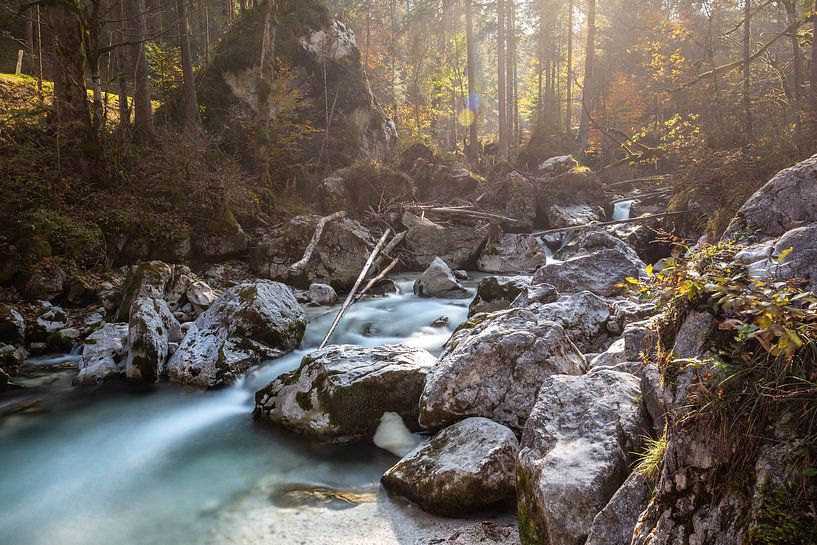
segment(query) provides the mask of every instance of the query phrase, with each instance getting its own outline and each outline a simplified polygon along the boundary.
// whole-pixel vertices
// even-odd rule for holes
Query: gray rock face
[[[625,355],[625,342],[623,338],[620,338],[610,345],[610,346],[606,351],[599,354],[590,360],[590,368],[607,367],[612,367],[618,365],[627,361]]]
[[[423,269],[429,266],[436,257],[440,257],[453,269],[470,269],[479,255],[488,237],[488,227],[479,227],[443,226],[426,219],[419,218],[407,212],[403,218],[403,224],[408,228],[404,243],[409,255],[407,256],[409,266],[418,269]]]
[[[581,374],[587,369],[587,363],[584,357],[570,340],[562,327],[554,322],[539,322],[533,312],[525,309],[512,309],[487,315],[479,314],[461,326],[445,345],[438,364],[429,374],[420,402],[420,425],[426,428],[439,428],[470,416],[484,416],[517,431],[521,431],[529,414],[540,386],[550,374]]]
[[[529,286],[529,279],[525,277],[515,277],[505,278],[489,277],[484,279],[479,283],[475,297],[469,306],[468,315],[469,318],[479,313],[488,313],[508,309],[521,292]]]
[[[306,326],[303,310],[287,286],[276,282],[262,281],[247,281],[227,290],[210,308],[196,319],[168,363],[167,367],[171,381],[186,383],[203,388],[214,388],[232,383],[246,370],[266,359],[280,356],[294,349],[300,342]]]
[[[186,298],[193,306],[196,311],[200,313],[210,307],[217,298],[217,293],[206,283],[202,281],[192,282],[186,291]]]
[[[755,244],[741,250],[735,257],[735,261],[746,266],[749,274],[752,278],[766,281],[770,279],[785,280],[796,278],[803,278],[807,283],[806,288],[817,292],[817,222],[788,231],[777,239]],[[788,249],[792,251],[779,262],[777,256]]]
[[[0,343],[0,371],[4,369],[10,370],[12,372],[16,372],[17,368],[22,365],[29,354],[22,346],[16,346]]]
[[[638,379],[629,374],[600,368],[582,376],[553,375],[544,382],[524,430],[517,465],[519,507],[522,544],[577,545],[585,542],[595,517],[604,508],[627,477],[633,453],[638,451],[646,422],[637,398],[640,392]]]
[[[445,203],[455,198],[466,199],[472,198],[480,183],[468,170],[450,167],[446,165],[432,163],[422,158],[418,158],[412,166],[412,172],[418,191],[419,198],[423,201]]]
[[[548,211],[548,217],[550,228],[556,228],[586,225],[601,220],[599,210],[589,205],[582,204],[580,205],[552,205]]]
[[[414,293],[420,297],[467,297],[468,293],[466,289],[458,282],[450,268],[441,258],[436,257],[429,266],[415,281],[413,288]]]
[[[773,178],[750,197],[729,224],[723,236],[723,240],[733,238],[742,233],[755,232],[753,238],[777,237],[803,223],[817,223],[817,154],[810,158],[777,173]]]
[[[583,256],[591,256],[602,250],[608,249],[615,250],[621,253],[636,266],[640,269],[644,269],[645,265],[640,259],[636,251],[619,238],[600,228],[592,228],[584,231],[558,251],[556,256],[560,259],[565,260]]]
[[[564,155],[549,158],[541,163],[538,168],[540,174],[551,176],[555,176],[571,170],[572,169],[578,166],[578,164],[572,155]]]
[[[559,297],[559,293],[553,285],[545,283],[531,284],[523,289],[512,303],[510,308],[527,308],[534,311],[542,306],[556,301]]]
[[[147,383],[155,383],[163,373],[169,353],[169,343],[181,341],[181,331],[179,322],[175,318],[164,300],[155,298],[139,298],[132,305],[130,311],[128,338],[128,352],[125,365],[125,373],[126,379],[132,382]]]
[[[164,298],[168,285],[173,277],[173,267],[161,261],[152,261],[133,266],[129,268],[122,294],[122,298],[116,316],[117,321],[126,322],[129,318],[130,308],[134,300],[144,297]]]
[[[533,227],[537,212],[536,188],[534,184],[517,171],[513,171],[508,174],[506,179],[503,183],[500,190],[504,203],[504,214],[518,222],[514,228],[528,230]]]
[[[66,273],[59,267],[49,264],[45,265],[39,263],[31,271],[21,290],[26,299],[33,301],[50,301],[54,299],[64,291],[67,278]]]
[[[628,324],[624,329],[623,336],[625,344],[625,349],[624,356],[626,361],[630,361],[643,360],[645,355],[648,356],[654,353],[658,339],[655,327],[651,320],[648,319]]]
[[[381,480],[385,488],[410,499],[426,511],[447,516],[454,516],[477,511],[500,504],[512,502],[515,497],[515,460],[518,447],[517,438],[510,429],[485,418],[474,417],[463,420],[441,431],[427,443],[417,448],[385,473]]]
[[[375,433],[382,415],[386,412],[398,413],[410,428],[417,428],[417,404],[427,373],[436,364],[436,358],[424,350],[401,345],[366,347],[350,345],[334,345],[305,356],[299,369],[281,376],[256,393],[255,417],[267,420],[308,438],[331,442],[342,442],[370,437]]]
[[[598,295],[609,296],[620,294],[625,290],[620,285],[625,283],[627,277],[638,277],[643,268],[617,250],[609,249],[603,249],[592,255],[587,255],[570,259],[562,262],[553,263],[539,269],[532,280],[532,284],[545,283],[551,284],[561,292],[573,293],[588,290]]]
[[[497,241],[485,247],[477,261],[477,269],[482,272],[506,274],[511,273],[532,272],[547,263],[546,250],[544,244],[532,236],[523,234],[505,234]]]
[[[324,213],[331,213],[342,210],[348,210],[350,207],[350,201],[344,178],[341,173],[337,173],[324,179],[317,188],[318,200]]]
[[[540,321],[553,321],[559,323],[564,329],[577,348],[583,352],[591,352],[597,350],[607,337],[606,323],[610,315],[610,309],[608,303],[603,299],[588,291],[584,291],[576,294],[563,296],[557,301],[540,306],[536,310]]]
[[[78,365],[79,373],[74,380],[74,384],[97,384],[118,376],[122,370],[127,352],[128,324],[124,323],[117,323],[113,324],[106,324],[100,329],[88,336],[84,341],[82,357]]]
[[[311,284],[307,290],[307,294],[310,304],[320,306],[326,306],[336,304],[338,301],[338,295],[334,289],[330,285],[324,284]]]
[[[26,325],[24,318],[16,308],[10,305],[0,304],[0,342],[12,344],[19,344],[23,343],[25,339]]]
[[[38,317],[36,319],[30,331],[31,341],[47,341],[49,337],[61,330],[69,326],[69,319],[63,308],[56,306],[51,306],[48,310]]]
[[[232,214],[228,212],[227,221],[222,221],[207,228],[193,232],[191,238],[192,249],[199,257],[212,260],[236,255],[246,251],[249,243],[249,238]]]
[[[312,237],[320,216],[296,216],[283,228],[265,235],[256,247],[251,263],[254,270],[267,277],[305,290],[311,283],[322,283],[331,285],[334,289],[348,289],[352,287],[367,259],[370,251],[371,236],[368,230],[359,223],[347,218],[328,222],[325,226],[322,236],[307,264],[302,269],[294,270],[289,267],[300,261]]]
[[[633,537],[634,530],[641,514],[647,507],[651,490],[644,477],[638,473],[632,473],[599,514],[594,519],[586,545],[630,545]]]

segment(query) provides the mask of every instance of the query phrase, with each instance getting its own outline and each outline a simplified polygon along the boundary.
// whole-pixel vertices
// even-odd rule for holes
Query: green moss
[[[478,313],[465,322],[459,325],[454,332],[455,334],[462,330],[472,329],[476,327],[482,323],[487,319],[488,315],[487,313]]]

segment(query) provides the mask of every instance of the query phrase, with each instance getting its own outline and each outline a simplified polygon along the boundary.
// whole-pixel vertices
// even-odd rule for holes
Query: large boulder
[[[752,277],[761,280],[767,280],[771,278],[782,280],[801,278],[806,281],[810,290],[817,292],[817,223],[814,223],[793,229],[776,239],[752,245],[740,251],[735,257],[735,261],[746,266],[749,273]],[[789,253],[781,260],[776,257],[790,249]]]
[[[639,398],[639,380],[633,375],[605,369],[599,369],[582,376],[555,375],[548,378],[542,387],[524,430],[517,464],[520,528],[522,545],[577,545],[585,542],[595,517],[605,506],[626,479],[635,452],[640,448],[640,438],[646,428],[646,421]]]
[[[438,364],[429,374],[420,402],[420,425],[432,429],[449,425],[468,416],[484,416],[518,431],[522,430],[535,400],[536,392],[550,374],[581,374],[588,368],[585,358],[570,340],[562,327],[554,322],[540,322],[534,313],[525,309],[512,309],[491,314],[478,314],[459,327],[445,345]]]
[[[546,246],[534,236],[523,234],[505,234],[496,241],[486,245],[476,263],[477,269],[483,272],[502,274],[532,272],[547,264]]]
[[[518,441],[512,430],[485,418],[468,418],[445,429],[433,437],[429,442],[414,450],[386,472],[381,480],[385,488],[410,499],[426,511],[447,516],[456,516],[512,502],[515,497],[515,460],[518,448]]]
[[[126,379],[132,382],[147,383],[155,383],[163,373],[169,353],[169,343],[181,341],[181,331],[180,324],[171,312],[165,300],[154,298],[140,298],[133,302],[130,311],[128,337],[128,352],[125,365],[125,373]]]
[[[193,232],[191,237],[192,249],[199,257],[209,260],[215,260],[243,253],[248,249],[249,238],[230,210],[225,208],[201,227]]]
[[[504,215],[514,219],[517,223],[514,227],[528,232],[533,226],[536,218],[537,209],[536,192],[535,185],[523,175],[516,171],[512,171],[508,175],[501,187],[500,191],[504,202]]]
[[[593,222],[597,222],[601,219],[600,210],[592,206],[584,204],[578,205],[552,205],[548,211],[548,221],[551,228],[572,227],[586,225]]]
[[[449,267],[441,258],[436,257],[429,266],[415,281],[413,288],[414,293],[420,297],[453,297],[462,298],[468,296],[468,291],[458,281]]]
[[[631,277],[638,278],[645,267],[640,267],[624,253],[613,249],[603,249],[592,255],[585,255],[560,262],[553,263],[539,269],[532,280],[532,284],[545,283],[555,286],[560,292],[574,293],[585,290],[604,296],[611,296],[623,293],[626,289],[626,278]]]
[[[67,279],[67,274],[57,265],[47,260],[44,260],[34,265],[26,274],[24,281],[20,287],[20,291],[25,298],[32,301],[51,301],[63,293]]]
[[[584,545],[631,545],[634,531],[640,516],[646,509],[650,496],[651,488],[645,477],[638,472],[634,472],[625,481],[601,512],[597,514],[593,521],[587,541]]]
[[[481,280],[477,288],[476,295],[469,306],[468,313],[469,318],[479,313],[488,313],[508,309],[522,291],[526,289],[529,285],[529,278],[518,276],[506,278],[489,277]]]
[[[13,306],[5,304],[0,304],[0,342],[11,344],[21,344],[25,341],[26,324],[25,320],[18,310]]]
[[[600,297],[588,291],[584,291],[576,294],[563,296],[556,301],[536,307],[536,310],[539,320],[552,321],[559,323],[563,327],[574,344],[584,353],[596,351],[607,338],[606,324],[610,316],[610,309],[608,303]]]
[[[168,363],[167,368],[171,380],[205,388],[214,388],[230,384],[251,367],[266,359],[280,356],[296,348],[304,334],[306,323],[303,310],[288,287],[280,283],[267,281],[246,281],[228,290],[205,312],[196,319]]]
[[[74,384],[97,384],[119,376],[123,369],[128,347],[128,323],[116,323],[112,324],[105,324],[99,329],[84,339],[82,356],[78,364],[79,372],[74,379]]]
[[[623,254],[635,265],[639,267],[644,267],[644,263],[640,259],[635,250],[619,238],[605,230],[597,228],[591,228],[582,231],[574,238],[568,242],[557,252],[556,257],[562,260],[566,260],[577,257],[586,256],[591,256],[602,250],[609,249],[616,250]]]
[[[276,379],[256,393],[255,417],[267,420],[308,438],[331,442],[344,442],[373,436],[385,411],[399,414],[410,428],[417,429],[417,405],[427,373],[436,364],[436,358],[424,350],[402,345],[389,345],[377,347],[365,347],[353,345],[335,345],[314,352],[304,357],[299,368]]]
[[[145,297],[154,298],[164,298],[168,287],[173,277],[173,267],[161,261],[152,261],[135,265],[130,267],[123,287],[121,300],[115,318],[118,322],[126,322],[129,318],[131,305],[136,299]]]
[[[436,257],[440,257],[453,269],[470,269],[479,255],[488,237],[488,227],[444,226],[406,212],[403,218],[403,223],[408,229],[403,243],[408,253],[407,260],[409,266],[418,269],[423,269],[429,266]]]
[[[817,222],[817,154],[812,157],[779,172],[767,183],[751,196],[740,209],[727,228],[723,236],[724,240],[742,235],[757,239],[765,239],[771,237],[778,237],[786,232],[803,224]]]
[[[423,158],[418,158],[414,163],[411,170],[418,192],[418,196],[421,201],[442,203],[446,203],[453,199],[463,199],[468,200],[472,199],[481,182],[468,170],[456,168],[441,164],[434,164]]]
[[[367,229],[356,221],[346,218],[334,220],[326,223],[321,237],[305,266],[295,269],[291,267],[303,258],[305,251],[313,236],[320,217],[312,215],[296,216],[284,227],[273,231],[264,235],[254,251],[251,263],[254,270],[267,277],[306,290],[310,284],[317,283],[329,284],[336,289],[348,289],[352,287],[366,262],[371,249],[371,235]]]
[[[542,162],[538,167],[539,174],[547,176],[557,176],[578,167],[578,164],[572,155],[562,155],[549,158]]]

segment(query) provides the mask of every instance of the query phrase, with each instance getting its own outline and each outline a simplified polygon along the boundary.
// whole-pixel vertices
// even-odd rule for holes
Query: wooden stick
[[[379,241],[370,254],[353,287],[337,314],[331,326],[318,349],[323,349],[345,313],[355,300],[355,295],[362,282],[367,275],[369,270],[386,242],[391,233],[390,227],[384,233]]]
[[[357,294],[355,298],[355,302],[361,298],[376,284],[380,281],[384,279],[389,272],[398,264],[399,260],[400,259],[394,258],[388,266],[383,269],[379,274],[371,279],[361,291]]]
[[[669,212],[658,214],[647,215],[631,219],[592,223],[569,227],[565,227],[553,229],[532,232],[531,235],[537,236],[562,232],[566,232],[587,227],[601,227],[632,223],[638,223],[650,220],[685,214],[692,212],[691,210],[682,210],[684,211]]]
[[[612,187],[631,184],[642,182],[655,182],[664,181],[671,178],[672,174],[665,174],[663,175],[658,175],[645,177],[626,180],[615,182],[605,184],[609,187]]]
[[[513,218],[491,213],[473,210],[468,210],[453,208],[440,207],[438,208],[432,208],[422,209],[424,213],[433,215],[434,214],[468,218],[485,219],[494,219],[515,224],[520,223],[519,221]]]
[[[333,214],[321,218],[317,225],[314,233],[309,243],[301,260],[293,264],[289,267],[291,271],[297,271],[305,267],[310,259],[322,235],[325,225],[329,222],[338,219],[342,219],[346,216],[346,211],[340,211]]]

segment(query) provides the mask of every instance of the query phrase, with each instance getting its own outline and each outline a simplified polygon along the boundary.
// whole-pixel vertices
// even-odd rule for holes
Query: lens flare
[[[461,125],[465,127],[469,127],[475,120],[476,116],[474,112],[466,108],[461,111],[458,116],[458,120]]]

